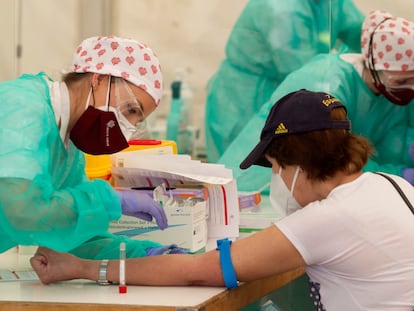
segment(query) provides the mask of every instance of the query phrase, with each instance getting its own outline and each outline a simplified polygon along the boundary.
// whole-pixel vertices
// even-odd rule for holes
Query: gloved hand
[[[121,203],[122,214],[139,218],[147,221],[151,221],[154,217],[158,226],[161,230],[166,229],[168,225],[166,215],[164,210],[161,205],[152,198],[149,194],[136,190],[119,190],[116,192],[120,195]]]
[[[405,168],[403,169],[402,170],[402,177],[406,180],[412,185],[414,186],[414,168]]]
[[[406,180],[411,184],[414,185],[414,168],[404,168],[401,173],[402,177]],[[414,160],[414,142],[412,143],[411,143],[408,150],[408,153],[413,162]]]
[[[409,154],[411,159],[412,159],[413,162],[414,160],[414,142],[412,142],[409,147],[408,154]]]
[[[188,253],[188,250],[185,249],[177,246],[178,245],[172,244],[171,245],[167,245],[163,247],[157,248],[159,247],[147,248],[146,251],[147,256],[151,256],[169,254],[183,254]]]

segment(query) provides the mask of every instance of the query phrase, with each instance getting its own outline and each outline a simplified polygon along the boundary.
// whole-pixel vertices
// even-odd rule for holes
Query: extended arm
[[[126,284],[141,285],[191,285],[224,286],[218,251],[213,250],[205,253],[192,255],[188,254],[167,255],[128,259],[126,263]],[[290,270],[305,265],[302,257],[277,227],[272,226],[262,231],[233,243],[231,247],[231,257],[238,281],[250,281]],[[59,281],[80,278],[84,279],[97,280],[100,261],[83,260],[73,256],[43,248],[39,248],[35,256],[31,259],[31,263],[43,283],[47,284]],[[108,263],[107,280],[117,282],[119,274],[119,261],[113,260]]]

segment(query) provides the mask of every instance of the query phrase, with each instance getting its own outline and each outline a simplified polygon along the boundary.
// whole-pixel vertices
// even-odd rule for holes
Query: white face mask
[[[301,207],[297,202],[293,195],[295,184],[300,171],[300,167],[298,166],[295,172],[292,183],[291,189],[290,191],[281,177],[282,168],[280,167],[278,174],[272,173],[270,188],[269,198],[272,206],[280,217],[284,217],[291,214],[297,210],[301,208]]]

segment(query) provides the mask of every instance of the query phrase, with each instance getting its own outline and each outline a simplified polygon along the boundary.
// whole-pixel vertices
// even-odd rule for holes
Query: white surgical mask
[[[292,182],[290,191],[281,177],[282,168],[279,169],[279,173],[272,173],[269,197],[271,205],[276,211],[278,216],[281,218],[291,214],[297,210],[301,208],[301,207],[297,202],[293,195],[295,184],[300,171],[299,165],[296,169]]]

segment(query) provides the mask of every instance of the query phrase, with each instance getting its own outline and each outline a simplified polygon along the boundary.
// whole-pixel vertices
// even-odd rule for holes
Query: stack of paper
[[[111,156],[112,170],[112,175],[115,187],[124,188],[140,188],[155,187],[163,183],[170,188],[203,184],[208,190],[208,217],[207,222],[209,239],[218,239],[226,237],[231,238],[237,238],[239,234],[239,213],[238,196],[236,182],[233,178],[231,170],[224,167],[225,165],[204,163],[197,160],[192,160],[190,156],[186,155],[149,155],[143,154],[138,151],[125,152],[118,153]]]

